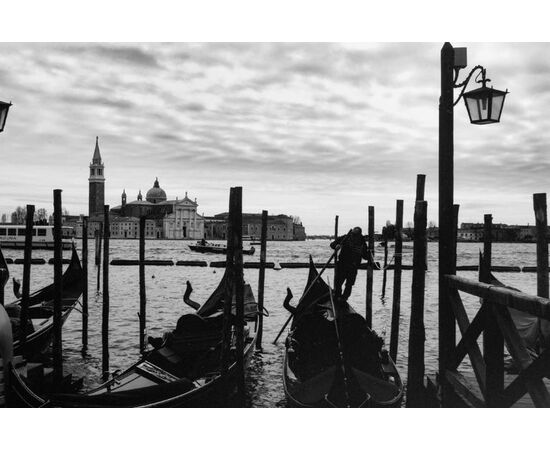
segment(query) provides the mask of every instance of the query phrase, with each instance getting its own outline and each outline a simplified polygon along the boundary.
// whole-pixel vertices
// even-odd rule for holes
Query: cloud
[[[203,209],[215,213],[227,208],[227,189],[234,184],[245,186],[245,208],[264,208],[301,215],[309,232],[322,233],[328,229],[337,210],[345,223],[364,221],[363,205],[374,204],[377,209],[377,228],[393,217],[396,197],[412,203],[416,173],[427,173],[427,198],[437,199],[439,67],[440,44],[425,43],[345,44],[248,43],[80,44],[0,44],[2,94],[14,103],[5,132],[0,135],[0,149],[4,160],[0,174],[8,187],[0,193],[0,212],[9,212],[24,201],[51,202],[51,189],[61,187],[70,212],[87,211],[87,176],[96,136],[100,135],[100,147],[106,166],[108,203],[118,204],[123,186],[129,192],[146,191],[158,175],[169,196],[182,196],[185,191],[195,192]],[[550,44],[469,44],[469,62],[485,64],[495,87],[510,90],[500,125],[485,127],[470,126],[462,103],[455,108],[455,164],[456,192],[464,221],[478,220],[488,208],[503,216],[499,221],[520,220],[514,211],[524,211],[532,192],[547,190],[550,130],[546,125],[546,112],[550,87]],[[437,217],[437,203],[429,205],[430,218]]]

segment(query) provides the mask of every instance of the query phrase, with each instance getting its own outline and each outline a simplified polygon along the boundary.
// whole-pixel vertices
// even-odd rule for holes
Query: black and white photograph
[[[0,36],[0,399],[2,422],[25,417],[24,408],[56,409],[77,408],[88,419],[78,424],[83,436],[98,431],[85,428],[105,412],[111,426],[122,408],[171,408],[171,412],[146,413],[153,429],[167,416],[178,415],[191,433],[196,413],[231,426],[226,437],[247,446],[245,423],[232,429],[230,409],[285,409],[271,425],[265,415],[255,415],[255,442],[261,442],[308,417],[304,430],[343,435],[347,419],[353,417],[352,427],[369,429],[369,417],[391,421],[423,418],[424,411],[489,408],[550,408],[550,302],[548,201],[550,164],[550,43],[540,39],[492,39],[476,34],[435,32],[422,40],[405,34],[356,35],[331,33],[324,39],[290,33],[298,20],[289,22],[289,34],[279,39],[231,34],[192,36],[164,33],[160,22],[154,34],[135,35],[109,18],[103,34],[95,13],[80,35],[71,22],[65,35],[47,27],[43,32]],[[336,409],[378,410],[346,417]],[[491,20],[483,8],[478,22]],[[43,410],[33,417],[56,417]],[[97,26],[97,39],[86,30]],[[31,433],[29,422],[18,433]]]

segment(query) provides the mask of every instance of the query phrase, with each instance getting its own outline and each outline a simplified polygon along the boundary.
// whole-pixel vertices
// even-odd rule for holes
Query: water
[[[276,345],[271,344],[289,314],[281,307],[288,285],[292,290],[295,302],[299,299],[307,278],[308,269],[285,269],[278,271],[267,269],[265,284],[265,305],[271,315],[264,320],[263,352],[254,355],[248,374],[247,384],[249,405],[255,407],[276,407],[285,405],[282,376],[285,331]],[[192,311],[182,300],[186,280],[190,280],[194,289],[191,299],[203,303],[222,278],[224,269],[205,267],[165,266],[147,266],[146,272],[148,336],[159,336],[173,328],[180,315]],[[110,371],[122,370],[136,361],[139,356],[139,323],[137,314],[139,310],[138,266],[110,266]],[[96,294],[96,271],[93,254],[93,240],[90,240],[89,275],[89,338],[88,353],[84,358],[81,354],[81,314],[77,311],[72,312],[63,329],[64,369],[78,377],[83,377],[85,387],[92,387],[101,382],[101,316],[102,294]],[[437,369],[437,243],[429,243],[425,303],[426,346],[426,374],[434,373]],[[330,256],[329,241],[313,240],[302,242],[268,242],[267,262],[307,261],[310,254],[316,262],[325,263]],[[388,270],[386,296],[381,297],[382,271],[374,271],[373,328],[389,343],[393,289],[393,272]],[[206,255],[190,252],[187,241],[146,241],[146,257],[153,259],[194,260],[218,261],[224,258],[220,255]],[[397,365],[404,380],[406,375],[412,271],[402,271],[401,316]],[[534,244],[519,244],[497,243],[493,245],[493,265],[536,266],[536,248]],[[536,294],[536,273],[497,273],[500,280],[531,294]],[[110,258],[138,259],[138,240],[111,240]],[[365,314],[366,270],[360,270],[349,302],[358,312]],[[457,258],[459,265],[474,265],[478,263],[478,254],[483,245],[479,243],[458,243]],[[31,280],[31,292],[51,282],[53,278],[53,265],[32,265]],[[479,299],[464,295],[463,299],[471,320],[479,306]],[[245,269],[245,278],[257,294],[258,269]],[[9,268],[11,276],[22,278],[22,265],[11,264]],[[14,258],[22,258],[22,251],[5,249],[4,256]],[[52,251],[34,251],[33,257],[48,259],[52,257]],[[403,253],[403,264],[412,264],[412,251]],[[10,282],[6,289],[6,303],[14,300]],[[258,250],[254,256],[244,256],[244,261],[259,261]],[[460,272],[461,276],[476,278],[475,272]],[[383,251],[377,251],[376,260],[382,263]],[[332,278],[332,270],[327,270],[323,278]],[[64,257],[70,258],[70,252],[65,252]],[[468,369],[466,362],[461,368]]]

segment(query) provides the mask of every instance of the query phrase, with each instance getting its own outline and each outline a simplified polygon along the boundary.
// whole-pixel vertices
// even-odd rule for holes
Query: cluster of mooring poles
[[[537,233],[537,296],[528,295],[503,285],[492,273],[491,251],[492,239],[492,215],[484,215],[484,253],[479,265],[480,272],[478,282],[456,276],[457,266],[456,248],[457,240],[458,207],[453,201],[454,179],[453,107],[463,98],[472,124],[499,123],[506,92],[487,87],[486,68],[476,65],[462,83],[457,82],[460,70],[466,67],[466,48],[454,48],[446,42],[441,51],[441,92],[439,114],[439,309],[438,317],[439,363],[436,381],[428,377],[424,400],[426,404],[446,406],[499,407],[513,406],[527,393],[535,406],[550,406],[550,395],[543,381],[550,359],[548,336],[544,329],[550,318],[550,301],[548,297],[548,258],[546,194],[535,194],[533,198]],[[512,314],[526,315],[538,323],[539,339],[535,347],[528,350],[527,343],[521,336]],[[481,306],[472,321],[468,316],[459,292],[481,297]],[[511,375],[505,388],[504,342],[519,373],[515,378]],[[471,379],[456,370],[467,355],[470,361],[476,385],[471,384]],[[476,71],[481,78],[482,87],[469,92],[464,92]],[[454,100],[454,88],[462,88],[458,100]],[[457,325],[461,335],[460,341],[456,344],[456,331]],[[478,339],[483,334],[483,351],[479,348]]]
[[[412,407],[422,406],[424,402],[424,345],[425,339],[424,308],[425,277],[427,269],[427,203],[424,198],[426,176],[422,174],[417,174],[416,197],[414,213],[413,255],[411,301],[411,314],[409,334],[407,400],[407,406]],[[404,207],[404,200],[396,200],[395,237],[393,275],[393,294],[389,350],[390,356],[395,363],[398,357],[399,332],[401,312],[402,256],[403,211]],[[368,241],[369,261],[367,267],[366,312],[367,325],[372,328],[373,271],[376,265],[370,263],[374,260],[374,222],[375,212],[373,206],[368,206]],[[384,260],[382,288],[382,296],[385,297],[386,272],[389,268],[387,263],[388,253],[388,235],[384,235]]]
[[[227,232],[227,252],[225,264],[228,275],[228,281],[224,298],[224,317],[222,337],[221,366],[221,375],[228,378],[230,355],[234,352],[236,360],[237,402],[241,407],[244,403],[244,366],[244,283],[242,245],[242,187],[230,188],[229,212]],[[102,373],[104,380],[110,377],[109,366],[109,247],[110,240],[109,228],[109,206],[105,205],[103,221],[103,227],[95,232],[96,251],[96,264],[98,268],[98,281],[101,262],[101,242],[103,242],[102,315]],[[139,351],[144,355],[147,351],[146,313],[147,307],[145,277],[145,217],[140,217],[139,249]],[[261,351],[262,345],[266,256],[267,225],[268,211],[262,211],[262,218],[258,292],[258,310],[256,349]],[[83,317],[82,342],[83,351],[87,350],[87,289],[85,289],[83,309],[86,313]],[[87,218],[83,220],[83,242],[87,242]],[[85,262],[87,255],[87,243],[83,245],[83,257]]]
[[[52,348],[53,370],[53,381],[55,386],[60,386],[63,380],[62,339],[62,310],[63,306],[62,301],[63,290],[62,281],[62,266],[63,262],[62,253],[62,204],[61,189],[55,189],[53,195],[54,211],[53,215],[54,221],[53,229],[54,247],[53,267],[54,271],[53,300],[53,339]],[[29,313],[30,303],[30,293],[32,250],[32,243],[34,231],[34,221],[35,205],[26,205],[24,256],[23,261],[22,293],[20,301],[19,332],[19,343],[22,355],[27,355],[29,351],[27,339],[30,329],[31,318]],[[2,287],[2,305],[4,296],[3,285]]]

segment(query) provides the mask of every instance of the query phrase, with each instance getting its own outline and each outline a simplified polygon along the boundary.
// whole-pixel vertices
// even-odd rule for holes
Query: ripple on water
[[[257,407],[286,407],[283,390],[282,373],[285,332],[277,345],[271,343],[289,314],[281,307],[288,286],[293,290],[295,302],[302,293],[307,276],[307,269],[285,269],[278,271],[266,270],[265,304],[271,315],[264,319],[264,333],[263,352],[254,354],[247,377],[247,405]],[[223,269],[180,266],[147,266],[146,270],[147,310],[147,327],[149,336],[158,336],[173,328],[180,315],[192,311],[182,300],[186,280],[191,280],[194,290],[191,298],[203,303],[219,282],[223,274]],[[137,315],[139,308],[138,266],[110,266],[110,371],[122,370],[135,362],[139,356],[139,323]],[[92,250],[89,259],[89,342],[87,355],[81,355],[81,316],[76,310],[71,314],[63,329],[63,342],[65,371],[84,378],[85,387],[90,388],[101,382],[101,337],[102,293],[96,294],[96,272]],[[426,373],[434,373],[437,368],[437,243],[429,243],[428,266],[425,295],[426,357]],[[316,262],[323,263],[330,257],[328,241],[282,242],[268,243],[267,261],[307,261],[310,253]],[[393,272],[388,272],[385,298],[381,296],[382,272],[377,270],[374,274],[373,327],[388,343],[390,329],[393,292]],[[198,259],[210,262],[222,260],[220,255],[199,255],[190,251],[186,241],[146,241],[146,257],[177,260]],[[534,244],[507,244],[497,243],[493,245],[494,265],[536,266],[536,249]],[[405,381],[406,369],[412,271],[404,271],[402,275],[401,317],[397,365]],[[536,293],[536,273],[498,273],[499,279],[528,293]],[[138,258],[138,242],[130,240],[112,240],[110,246],[111,258]],[[365,312],[366,271],[360,271],[349,303],[361,313]],[[458,265],[476,265],[481,243],[458,243]],[[44,265],[31,268],[31,291],[51,282],[53,276],[53,265]],[[472,317],[479,306],[478,298],[464,297],[467,313]],[[246,269],[245,278],[257,293],[258,270]],[[11,275],[22,279],[22,265],[11,264],[9,268]],[[22,251],[6,249],[4,253],[6,257],[21,257]],[[32,256],[47,259],[51,257],[51,252],[35,251]],[[6,302],[14,300],[11,285],[6,290]],[[405,253],[403,264],[412,264],[412,253]],[[259,261],[258,251],[256,255],[245,255],[245,261]],[[475,278],[478,274],[463,271],[462,276]],[[326,270],[325,277],[332,277],[332,270]],[[378,251],[376,257],[380,261],[383,255]],[[65,252],[64,257],[70,257],[70,252]]]

